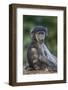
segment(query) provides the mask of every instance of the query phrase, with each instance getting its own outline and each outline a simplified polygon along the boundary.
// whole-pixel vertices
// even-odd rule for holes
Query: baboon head
[[[48,34],[48,29],[45,27],[41,26],[37,26],[33,28],[31,32],[32,39],[38,41],[36,42],[42,43],[44,40],[46,36],[47,38]]]

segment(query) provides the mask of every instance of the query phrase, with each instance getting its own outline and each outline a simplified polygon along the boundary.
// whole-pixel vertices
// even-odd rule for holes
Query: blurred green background
[[[31,39],[30,32],[33,27],[39,25],[44,26],[48,28],[48,37],[46,37],[45,42],[45,43],[50,51],[56,56],[57,56],[57,17],[55,16],[39,16],[27,15],[23,15],[23,64],[25,65],[27,62],[27,50],[29,45],[31,41]]]

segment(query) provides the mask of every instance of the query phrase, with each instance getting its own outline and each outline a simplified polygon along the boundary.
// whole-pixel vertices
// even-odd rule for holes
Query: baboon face
[[[44,41],[45,37],[45,32],[43,31],[39,32],[36,32],[35,36],[38,42],[42,43]]]

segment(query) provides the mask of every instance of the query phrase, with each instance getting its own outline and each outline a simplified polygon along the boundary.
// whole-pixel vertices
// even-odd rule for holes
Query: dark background
[[[57,17],[55,16],[37,16],[27,15],[23,15],[23,63],[26,64],[27,62],[27,50],[29,45],[31,41],[31,37],[30,32],[33,27],[38,25],[47,27],[48,29],[48,37],[45,38],[45,43],[50,51],[56,56],[57,56]]]

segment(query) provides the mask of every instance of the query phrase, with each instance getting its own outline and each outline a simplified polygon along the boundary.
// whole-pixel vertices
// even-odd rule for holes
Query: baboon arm
[[[35,68],[36,70],[41,68],[38,66],[39,64],[38,52],[36,48],[32,48],[31,51],[32,55],[31,56],[33,63],[34,70]]]
[[[32,48],[31,51],[31,57],[34,63],[36,60],[38,60],[38,56],[37,49],[36,48]]]
[[[53,55],[49,50],[46,45],[43,44],[44,52],[48,53],[47,54],[47,56],[48,60],[56,65],[57,65],[57,60],[56,56]]]

